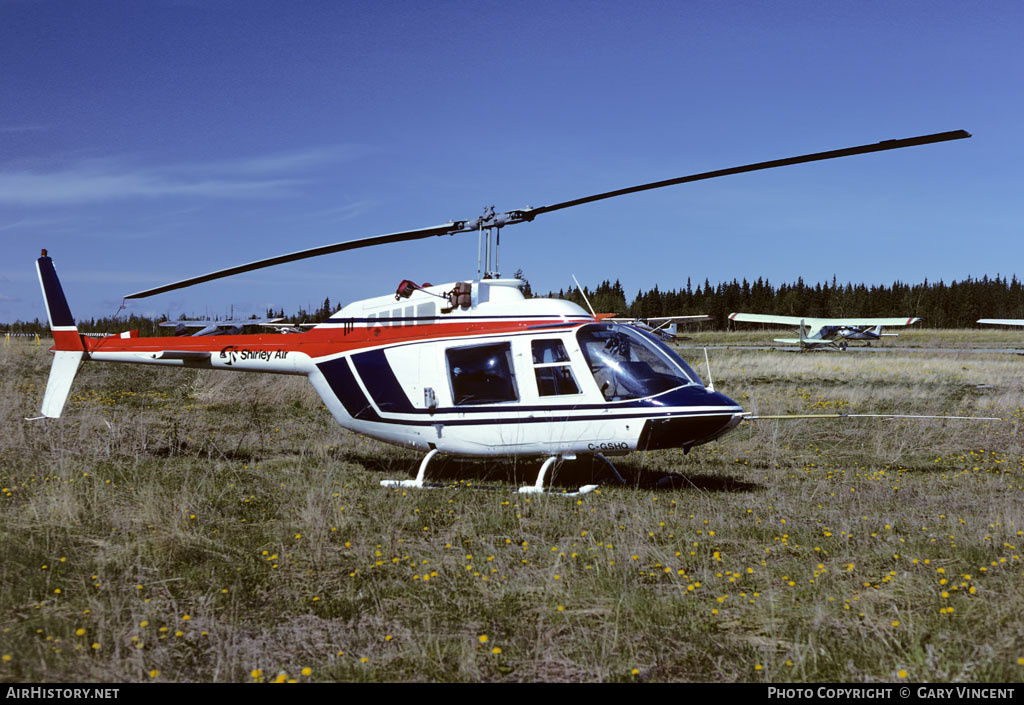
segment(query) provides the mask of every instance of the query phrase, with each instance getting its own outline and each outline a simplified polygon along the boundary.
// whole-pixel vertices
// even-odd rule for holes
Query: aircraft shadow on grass
[[[602,488],[622,487],[652,490],[693,490],[713,492],[749,492],[763,489],[760,485],[727,475],[686,474],[657,471],[635,466],[627,462],[611,466],[596,458],[581,458],[574,461],[564,461],[551,476],[548,485],[554,492],[563,489],[570,491],[585,483],[599,483]],[[536,472],[534,463],[510,460],[472,460],[445,457],[432,462],[426,481],[433,486],[467,486],[505,490],[532,479]],[[392,475],[405,471],[411,476],[417,471],[414,464],[405,469],[402,459],[358,454],[345,456],[347,460],[362,465],[367,471]]]

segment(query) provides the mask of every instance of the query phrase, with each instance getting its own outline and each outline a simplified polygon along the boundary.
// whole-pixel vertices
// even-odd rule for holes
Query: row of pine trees
[[[728,328],[728,315],[733,312],[761,313],[806,317],[922,317],[924,326],[932,328],[971,328],[979,318],[1024,318],[1024,287],[1015,276],[1010,279],[984,276],[980,280],[968,277],[965,281],[907,284],[898,281],[890,285],[839,284],[833,277],[832,282],[809,285],[799,278],[795,283],[775,285],[761,278],[754,282],[734,280],[713,285],[707,280],[695,287],[689,278],[684,288],[663,290],[656,286],[647,292],[641,291],[629,302],[619,281],[605,281],[593,289],[583,287],[587,297],[597,313],[612,312],[636,318],[707,313],[714,319],[704,327],[723,330]],[[571,300],[587,308],[576,286],[547,296]]]

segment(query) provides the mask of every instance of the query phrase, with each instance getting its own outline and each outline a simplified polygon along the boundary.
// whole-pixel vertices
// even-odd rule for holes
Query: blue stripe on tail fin
[[[52,259],[48,256],[46,250],[42,250],[42,255],[37,261],[37,268],[50,322],[51,328],[58,326],[75,326],[75,322],[55,270]]]

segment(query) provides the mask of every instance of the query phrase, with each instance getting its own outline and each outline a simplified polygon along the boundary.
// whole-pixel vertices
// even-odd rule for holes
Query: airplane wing
[[[975,322],[982,324],[1015,326],[1024,326],[1024,319],[980,319]]]
[[[614,317],[614,316],[601,319],[627,324],[647,331],[667,340],[676,340],[678,331],[677,323],[709,321],[713,318],[708,315],[684,315],[682,316],[672,316],[637,318]]]
[[[860,318],[818,318],[774,315],[770,314],[734,313],[729,315],[729,319],[738,322],[761,323],[772,323],[793,326],[805,325],[812,329],[830,326],[842,327],[847,326],[854,326],[875,327],[879,325],[889,327],[910,325],[922,320],[918,317]]]
[[[832,341],[827,339],[803,338],[804,339],[796,338],[789,339],[773,339],[773,342],[792,345],[802,345],[806,346],[825,345],[827,346],[832,345]]]

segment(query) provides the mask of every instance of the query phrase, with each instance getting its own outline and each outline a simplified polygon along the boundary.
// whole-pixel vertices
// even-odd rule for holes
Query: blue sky
[[[77,319],[114,314],[124,294],[213,270],[308,247],[475,217],[490,203],[500,210],[543,205],[620,187],[751,162],[954,129],[970,131],[973,139],[718,179],[619,198],[549,214],[502,232],[502,273],[521,268],[539,291],[619,278],[627,291],[735,278],[890,283],[1023,273],[1024,5],[1018,2],[386,2],[281,2],[174,0],[139,2],[0,0],[0,321],[45,317],[33,263],[43,246],[51,252]],[[145,315],[299,308],[390,293],[402,278],[439,283],[475,275],[476,237],[463,235],[326,256],[129,303],[129,311]]]

